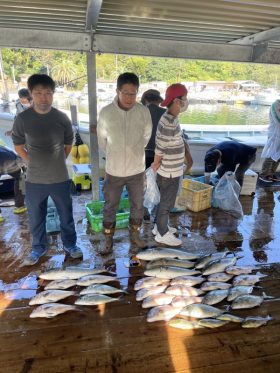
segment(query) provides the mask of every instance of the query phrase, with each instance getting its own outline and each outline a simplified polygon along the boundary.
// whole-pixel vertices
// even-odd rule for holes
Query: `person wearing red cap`
[[[184,85],[177,83],[168,87],[166,91],[165,98],[160,106],[167,107],[167,111],[162,116],[159,122],[156,135],[156,144],[154,161],[152,165],[153,170],[157,173],[157,181],[160,192],[160,202],[157,210],[156,219],[156,224],[153,230],[156,242],[170,246],[180,246],[183,242],[175,236],[176,229],[168,226],[169,216],[169,212],[174,206],[179,186],[180,177],[183,175],[183,167],[185,159],[185,154],[188,149],[184,142],[178,118],[179,114],[187,110],[188,104],[187,95],[188,91]],[[191,168],[191,157],[188,153],[187,163],[187,167]]]

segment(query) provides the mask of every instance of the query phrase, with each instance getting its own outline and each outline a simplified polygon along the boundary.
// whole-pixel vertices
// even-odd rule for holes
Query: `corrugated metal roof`
[[[73,1],[65,0],[30,0],[26,1],[16,0],[0,0],[0,36],[1,28],[10,29],[27,30],[58,31],[67,33],[88,34],[91,28],[95,30],[95,35],[142,38],[144,40],[157,40],[189,42],[225,45],[232,44],[251,45],[265,43],[272,48],[279,48],[280,34],[280,0],[150,0],[77,0]],[[17,44],[15,39],[13,45]]]

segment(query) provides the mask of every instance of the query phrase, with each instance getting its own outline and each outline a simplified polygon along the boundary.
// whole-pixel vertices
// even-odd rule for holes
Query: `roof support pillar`
[[[92,185],[92,196],[94,201],[99,200],[99,154],[97,136],[96,128],[97,126],[97,108],[96,69],[96,54],[91,51],[87,52],[87,69],[88,91],[89,122],[90,142],[91,171]]]

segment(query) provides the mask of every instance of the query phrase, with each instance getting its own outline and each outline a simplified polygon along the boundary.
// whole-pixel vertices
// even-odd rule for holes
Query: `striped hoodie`
[[[157,172],[162,176],[168,178],[172,178],[179,177],[183,175],[183,167],[185,155],[185,148],[181,130],[178,118],[166,112],[162,116],[159,122],[156,135],[156,143],[155,154],[162,157],[161,164]]]

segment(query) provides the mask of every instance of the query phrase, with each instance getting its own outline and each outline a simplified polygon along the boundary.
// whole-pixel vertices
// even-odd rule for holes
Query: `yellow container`
[[[197,212],[211,207],[211,199],[213,186],[189,179],[184,179],[182,183],[182,187],[178,199],[179,206],[183,206],[192,211]]]

